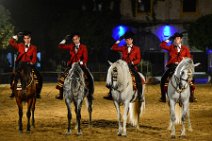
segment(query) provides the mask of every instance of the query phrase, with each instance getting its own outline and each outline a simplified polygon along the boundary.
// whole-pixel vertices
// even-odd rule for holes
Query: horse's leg
[[[78,129],[78,125],[77,114],[77,103],[78,102],[74,101],[75,109],[76,121],[75,129]]]
[[[126,136],[127,135],[126,128],[127,119],[129,108],[129,103],[131,102],[127,101],[126,101],[124,105],[124,109],[123,120],[123,129],[122,136]]]
[[[81,114],[82,100],[80,99],[78,99],[77,104],[77,114],[76,112],[77,119],[76,117],[77,121],[77,135],[81,135],[82,133],[80,124],[81,118]]]
[[[26,116],[27,114],[27,132],[30,132],[30,123],[31,111],[33,100],[34,99],[30,99],[26,102],[28,103],[27,111]]]
[[[19,122],[18,120],[19,128],[19,129],[20,134],[23,130],[22,126],[23,128],[22,122],[23,112],[23,108],[22,101],[18,98],[16,98],[16,102],[18,106],[19,114]]]
[[[190,112],[189,107],[187,112],[188,124],[188,131],[192,132],[193,130],[191,125],[190,116]]]
[[[187,113],[189,106],[189,101],[188,100],[184,102],[183,103],[183,109],[182,113],[182,117],[181,121],[182,119],[182,124],[181,137],[184,137],[185,135],[185,121],[187,114]]]
[[[114,101],[114,105],[115,105],[117,111],[118,123],[119,126],[118,131],[118,136],[121,136],[122,132],[121,118],[120,106],[119,105],[117,101]]]
[[[31,108],[32,112],[32,127],[35,127],[34,112],[35,110],[36,98],[34,96],[32,103],[32,110]]]
[[[175,113],[175,103],[176,105],[175,101],[170,99],[170,113],[171,127],[171,138],[175,138],[175,122],[176,118]]]
[[[71,103],[70,99],[66,98],[65,101],[67,107],[68,115],[67,113],[68,123],[68,130],[66,134],[71,134],[71,121],[72,117],[71,110]]]

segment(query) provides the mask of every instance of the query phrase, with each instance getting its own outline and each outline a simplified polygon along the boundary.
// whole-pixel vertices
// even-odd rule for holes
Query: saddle
[[[57,86],[56,84],[56,89],[61,90],[63,87],[65,79],[68,75],[69,71],[69,69],[67,69],[64,73],[59,76]],[[91,77],[87,76],[90,74],[86,73],[87,72],[83,70],[84,74],[84,76],[86,88],[90,90],[92,86],[91,81],[89,78]]]

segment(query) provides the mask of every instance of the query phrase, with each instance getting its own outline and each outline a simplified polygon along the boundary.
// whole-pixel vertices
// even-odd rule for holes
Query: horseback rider
[[[139,94],[138,95],[138,100],[143,101],[142,90],[142,85],[141,78],[137,71],[138,70],[137,65],[140,63],[141,59],[141,55],[140,48],[137,46],[133,44],[133,39],[134,33],[130,32],[126,32],[120,39],[116,41],[113,45],[111,49],[114,51],[121,52],[122,56],[122,60],[126,61],[132,74],[133,74],[135,78],[136,86],[137,89]],[[123,38],[125,39],[126,44],[125,46],[121,46],[119,47],[118,45]],[[104,97],[105,99],[112,100],[112,96],[110,91],[108,94],[109,95]],[[110,88],[110,86],[106,86],[109,88]]]
[[[16,65],[15,71],[17,71],[20,66],[25,63],[26,64],[30,65],[36,76],[37,82],[38,80],[38,85],[36,97],[39,98],[40,98],[40,94],[42,86],[42,79],[41,75],[35,66],[35,65],[37,61],[37,48],[35,45],[31,44],[31,33],[27,31],[23,32],[19,32],[18,35],[14,35],[9,41],[9,43],[12,47],[18,51],[18,55],[16,59]],[[11,98],[15,96],[14,93],[13,89],[14,87],[14,78],[15,80],[14,72],[11,77],[11,81],[10,83],[12,91],[11,95],[10,96]],[[18,42],[19,38],[20,38],[23,37],[23,42]]]
[[[167,40],[162,42],[160,45],[161,48],[167,50],[169,53],[170,58],[166,66],[168,68],[163,75],[161,79],[160,87],[161,91],[161,95],[160,102],[166,102],[166,92],[165,87],[164,87],[167,82],[167,79],[171,77],[173,74],[175,70],[175,69],[179,63],[184,58],[182,57],[187,57],[191,58],[191,56],[190,51],[188,47],[184,45],[182,45],[182,40],[183,34],[177,32]],[[193,82],[191,82],[190,85],[190,89],[191,93],[190,98],[190,102],[194,102],[198,100],[194,97],[194,90],[195,88]],[[170,46],[166,44],[171,40],[173,40],[173,44],[170,45]]]
[[[72,36],[68,35],[65,38],[65,39],[60,42],[58,46],[61,49],[68,50],[70,55],[70,59],[67,63],[67,67],[63,73],[62,73],[58,79],[58,83],[56,87],[60,92],[59,91],[59,95],[56,96],[56,99],[63,99],[63,87],[64,81],[66,77],[67,76],[70,69],[71,69],[71,65],[76,62],[80,62],[79,63],[85,75],[85,83],[86,81],[90,90],[91,88],[91,84],[90,84],[93,79],[93,78],[88,68],[87,67],[88,55],[87,46],[81,43],[80,40],[80,34],[78,33],[73,33]],[[72,39],[72,43],[67,43],[70,38]]]

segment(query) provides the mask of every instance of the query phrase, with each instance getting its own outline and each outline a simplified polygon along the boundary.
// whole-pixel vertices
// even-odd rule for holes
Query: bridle
[[[188,77],[185,79],[181,77],[184,75],[184,70],[188,69],[189,68],[186,68],[182,70],[180,74],[180,78],[178,78],[175,74],[173,75],[175,82],[176,85],[174,85],[174,83],[172,79],[171,80],[171,84],[172,86],[177,92],[181,94],[183,91],[184,93],[184,90],[188,88],[190,81],[192,78],[192,73],[188,73],[190,72],[186,73],[188,74]],[[182,86],[182,81],[187,82],[183,85]]]

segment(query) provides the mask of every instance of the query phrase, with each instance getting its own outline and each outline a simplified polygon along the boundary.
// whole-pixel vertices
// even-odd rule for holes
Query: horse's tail
[[[175,109],[175,118],[176,116],[175,124],[181,124],[182,111],[182,107],[178,104],[176,104]]]
[[[133,126],[139,127],[139,119],[143,113],[143,112],[145,108],[145,101],[140,103],[137,99],[135,102],[131,103],[130,102],[129,108],[130,122]]]

